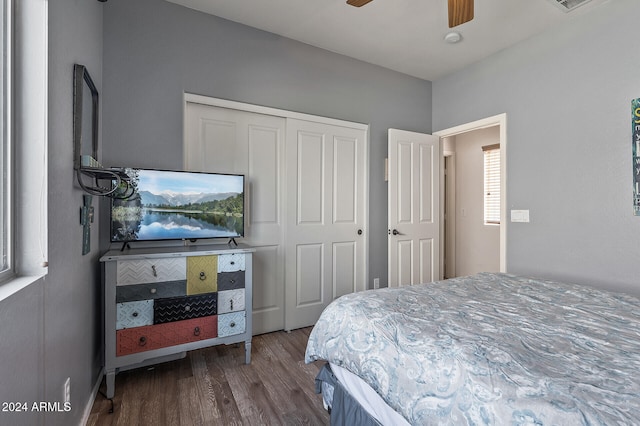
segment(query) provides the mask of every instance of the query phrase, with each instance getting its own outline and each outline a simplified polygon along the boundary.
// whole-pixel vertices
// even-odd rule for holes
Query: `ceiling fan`
[[[448,13],[449,29],[472,20],[474,16],[474,0],[448,0]],[[373,0],[347,0],[347,4],[357,7],[363,6]]]

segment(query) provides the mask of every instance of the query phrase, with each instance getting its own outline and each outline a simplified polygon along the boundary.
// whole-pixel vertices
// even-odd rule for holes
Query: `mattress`
[[[336,378],[348,393],[359,403],[361,407],[382,425],[407,426],[410,424],[402,416],[386,404],[384,400],[366,383],[356,375],[337,365],[330,363],[331,369]]]
[[[354,374],[368,384],[382,400],[411,424],[635,424],[640,418],[640,314],[640,299],[632,296],[603,291],[583,286],[504,274],[484,274],[395,289],[379,289],[346,295],[331,303],[324,311],[310,334],[305,357],[306,362],[325,360]]]

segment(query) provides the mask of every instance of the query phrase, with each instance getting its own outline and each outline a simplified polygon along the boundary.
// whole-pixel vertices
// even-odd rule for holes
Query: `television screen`
[[[231,238],[244,236],[244,175],[141,169],[124,169],[129,178],[129,182],[120,184],[115,196],[124,198],[113,198],[111,210],[111,242],[170,240],[194,240],[208,238]]]

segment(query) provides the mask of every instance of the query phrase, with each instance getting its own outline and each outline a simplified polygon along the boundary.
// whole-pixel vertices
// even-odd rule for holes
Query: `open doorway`
[[[438,132],[434,134],[440,137],[442,158],[441,189],[441,254],[441,278],[450,278],[456,276],[466,275],[481,271],[506,271],[506,113]],[[484,217],[483,156],[483,147],[499,143],[500,173],[500,218],[499,223],[487,223]]]

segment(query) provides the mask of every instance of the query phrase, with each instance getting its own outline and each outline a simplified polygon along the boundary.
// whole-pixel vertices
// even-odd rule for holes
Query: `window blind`
[[[500,144],[482,146],[484,157],[484,224],[500,224]]]

